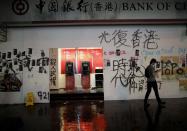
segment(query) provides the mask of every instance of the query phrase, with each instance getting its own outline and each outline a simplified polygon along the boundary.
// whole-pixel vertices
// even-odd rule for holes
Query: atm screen
[[[66,65],[66,74],[69,75],[73,75],[74,74],[73,63],[74,62],[67,62]]]
[[[83,70],[90,70],[88,69],[89,67],[87,66],[89,65],[84,63],[83,66]]]
[[[86,75],[90,73],[90,63],[88,62],[82,62],[82,74]]]

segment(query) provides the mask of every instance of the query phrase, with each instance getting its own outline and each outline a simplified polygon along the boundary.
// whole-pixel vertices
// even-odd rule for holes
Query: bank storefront
[[[28,92],[33,92],[35,103],[46,103],[50,102],[50,94],[80,94],[84,96],[84,94],[95,94],[99,93],[104,95],[104,100],[143,99],[146,91],[146,79],[144,75],[144,71],[151,58],[157,58],[156,69],[161,70],[157,75],[157,79],[160,91],[160,95],[165,98],[177,98],[186,97],[187,86],[187,17],[186,13],[187,9],[187,0],[182,0],[178,1],[172,0],[158,0],[154,1],[146,0],[137,1],[123,0],[106,0],[102,1],[80,0],[73,1],[67,0],[8,0],[1,2],[0,8],[0,20],[1,24],[0,41],[0,103],[4,104],[23,103]]]

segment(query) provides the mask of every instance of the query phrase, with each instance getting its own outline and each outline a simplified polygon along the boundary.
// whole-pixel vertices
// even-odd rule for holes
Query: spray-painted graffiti
[[[113,71],[115,71],[115,74],[112,79],[111,82],[115,81],[115,88],[116,86],[118,81],[120,82],[123,87],[129,87],[129,91],[131,94],[132,90],[134,94],[135,90],[142,91],[144,87],[146,90],[146,81],[144,73],[145,69],[146,68],[142,65],[139,66],[138,63],[138,59],[131,57],[130,60],[123,59],[117,60],[113,60]],[[163,82],[162,80],[159,80],[159,77],[157,73],[156,77],[158,78],[157,82],[158,84],[158,88],[161,89]],[[155,68],[157,69],[161,68],[160,62],[157,62]]]
[[[140,32],[140,29],[137,29],[132,35],[132,41],[131,39],[133,47],[133,48],[141,46],[140,45],[140,39],[142,36],[141,37],[142,32]]]
[[[120,30],[116,30],[110,35],[111,34],[105,31],[102,33],[101,34],[98,38],[100,39],[100,44],[102,44],[104,40],[105,43],[110,43],[112,42],[115,47],[121,47],[122,45],[125,46],[129,46],[131,45],[127,45],[126,41],[127,43],[127,32],[125,29],[124,31]]]
[[[127,42],[127,31],[117,30],[115,30],[112,34],[113,37],[112,37],[111,41],[113,41],[115,47],[128,46],[130,45],[127,45],[126,40]]]
[[[125,87],[129,87],[129,92],[131,93],[132,88],[133,89],[133,93],[137,88],[140,92],[143,88],[144,82],[144,69],[146,69],[142,66],[138,66],[137,62],[138,60],[139,59],[132,58],[129,60],[128,60],[121,58],[123,59],[117,60],[113,60],[113,71],[115,72],[115,76],[112,78],[111,83],[114,81],[115,81],[115,88],[118,80],[119,80],[121,84]]]
[[[158,35],[154,33],[156,33],[156,31],[150,30],[151,31],[146,30],[147,34],[144,34],[146,39],[143,43],[144,43],[144,48],[149,49],[157,49],[158,47],[158,45],[156,41],[160,39],[159,37],[158,39]]]
[[[185,60],[185,56],[161,56],[161,63],[162,75],[162,79],[166,79],[168,80],[181,78],[185,78],[187,73],[187,69],[185,63],[186,65]]]
[[[127,41],[127,37],[129,37],[128,35],[128,31],[126,30],[116,30],[112,33],[109,33],[105,31],[101,33],[98,37],[100,42],[100,44],[106,43],[109,44],[113,44],[113,46],[117,47],[117,48],[122,46],[129,47],[134,47],[132,48],[140,47],[142,43],[144,49],[157,49],[158,47],[158,42],[156,41],[160,40],[156,31],[152,30],[145,30],[145,33],[141,32],[140,29],[137,29],[131,36],[131,38],[132,36],[131,41]]]
[[[37,97],[38,96],[40,100],[49,100],[50,99],[50,95],[49,92],[42,91],[38,91],[37,93]]]
[[[46,55],[45,54],[43,50],[41,50],[41,57],[36,60],[37,59],[32,59],[32,48],[28,48],[28,50],[26,51],[18,51],[18,49],[13,49],[13,51],[4,53],[5,52],[0,52],[0,91],[19,91],[22,85],[23,69],[27,70],[31,73],[36,65],[36,61],[37,61],[37,65],[39,69],[38,73],[47,73],[46,66],[48,66],[49,60],[49,58],[44,56]]]

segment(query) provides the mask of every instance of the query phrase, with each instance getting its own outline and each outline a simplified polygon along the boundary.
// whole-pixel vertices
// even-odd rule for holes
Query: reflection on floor
[[[63,89],[54,90],[50,90],[50,99],[53,100],[104,100],[104,97],[103,88],[96,88],[98,89],[93,92],[91,91],[93,90],[70,90],[66,91]]]
[[[79,89],[75,88],[74,90],[58,89],[55,90],[53,89],[50,90],[50,94],[59,94],[74,93],[74,94],[77,93],[75,94],[82,93],[103,93],[103,87],[92,87],[94,88],[86,89]]]
[[[166,103],[165,108],[159,108],[155,100],[150,101],[151,104],[149,108],[144,109],[143,104],[143,100],[117,101],[58,101],[54,101],[49,104],[37,104],[32,107],[26,107],[23,105],[0,105],[0,131],[64,131],[156,131],[187,131],[187,97],[182,99],[165,99]]]

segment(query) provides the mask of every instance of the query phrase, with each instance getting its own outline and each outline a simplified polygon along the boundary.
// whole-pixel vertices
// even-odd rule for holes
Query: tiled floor
[[[187,97],[182,99],[163,99],[167,102],[165,108],[158,108],[155,100],[151,100],[150,103],[151,103],[150,107],[145,110],[143,106],[143,100],[117,101],[66,101],[51,102],[50,104],[37,104],[32,107],[26,107],[23,105],[0,105],[0,131],[187,131]]]

